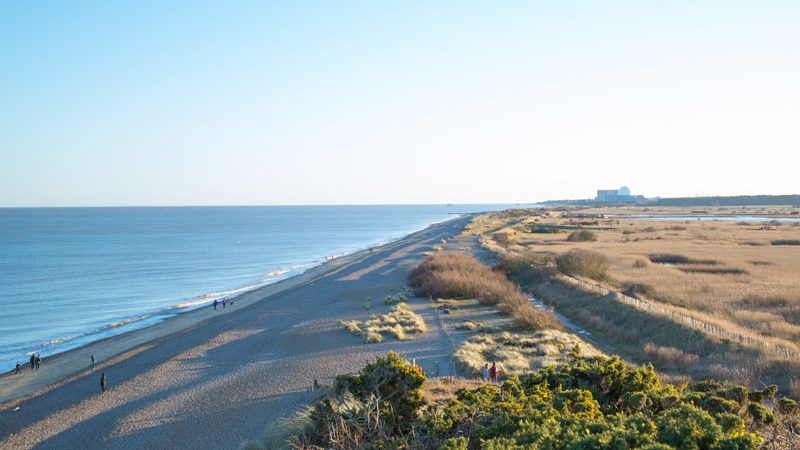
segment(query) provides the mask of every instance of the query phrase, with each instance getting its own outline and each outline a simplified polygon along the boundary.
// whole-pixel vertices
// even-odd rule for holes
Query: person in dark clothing
[[[15,368],[15,374],[20,374],[21,372],[21,365],[17,360]]]
[[[35,361],[36,370],[39,370],[40,368],[41,362],[41,358],[38,354],[37,356],[36,354]]]
[[[107,379],[105,374],[106,373],[102,372],[100,382],[101,391],[103,394],[106,390],[107,383]]]
[[[33,370],[35,369],[36,358],[35,354],[32,354],[30,358],[30,369]]]
[[[92,369],[95,369],[96,363],[95,357],[92,353],[92,355],[90,355]]]
[[[215,299],[213,303],[213,306],[214,310],[217,310],[218,303],[219,302]]]

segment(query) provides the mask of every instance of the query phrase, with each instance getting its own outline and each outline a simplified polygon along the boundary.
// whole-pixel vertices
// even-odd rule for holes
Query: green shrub
[[[569,234],[566,240],[569,242],[578,242],[597,241],[597,236],[594,232],[587,230],[578,230],[580,231],[575,231]]]
[[[778,408],[781,412],[791,414],[800,413],[800,403],[792,399],[784,397],[779,399],[777,403]]]
[[[607,272],[609,265],[609,261],[604,255],[591,251],[577,249],[559,256],[556,261],[559,270],[566,274],[576,276],[582,276],[598,280],[603,280],[607,278]]]
[[[735,405],[747,390],[706,381],[689,387],[662,384],[652,367],[640,368],[628,365],[618,358],[581,358],[568,365],[550,366],[520,378],[512,377],[501,385],[483,384],[476,388],[458,390],[447,404],[427,404],[419,394],[422,377],[394,353],[369,365],[359,374],[337,377],[337,399],[347,393],[355,407],[343,408],[345,402],[328,397],[315,404],[316,420],[305,436],[314,436],[316,440],[306,439],[303,444],[335,449],[354,448],[386,449],[390,448],[449,449],[546,449],[550,450],[631,449],[755,450],[764,440],[746,427],[748,412],[721,412],[714,414],[704,404],[713,409]],[[380,403],[380,427],[373,416],[363,417],[363,411],[376,411],[367,405]],[[754,419],[762,413],[753,406],[746,408]]]
[[[684,405],[676,409],[672,409],[662,412],[656,419],[656,424],[658,428],[658,441],[682,449],[707,449],[718,440],[718,436],[722,434],[722,430],[709,413],[697,407],[690,405]]]
[[[417,417],[417,413],[424,403],[421,388],[425,378],[415,367],[408,363],[395,352],[390,352],[384,357],[378,357],[375,362],[368,364],[358,375],[343,375],[337,376],[334,389],[340,395],[348,391],[357,400],[366,403],[374,400],[381,406],[382,414],[381,418],[398,430],[408,429],[412,420]]]
[[[747,405],[748,413],[755,421],[768,424],[774,422],[775,418],[773,414],[766,409],[763,405],[756,403],[751,403]]]

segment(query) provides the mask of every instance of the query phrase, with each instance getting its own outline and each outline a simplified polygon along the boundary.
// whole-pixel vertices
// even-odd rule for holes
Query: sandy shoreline
[[[231,312],[247,303],[270,296],[309,281],[316,277],[371,254],[369,249],[362,249],[326,260],[309,268],[301,273],[273,283],[244,292],[230,299],[234,302],[233,306],[222,309],[221,302],[215,312],[211,304],[179,312],[147,327],[133,329],[117,335],[107,337],[42,358],[42,366],[47,370],[36,372],[31,371],[27,360],[21,360],[24,375],[34,373],[38,376],[34,380],[22,380],[14,375],[14,368],[0,374],[0,409],[4,408],[6,402],[18,399],[90,369],[90,355],[94,355],[97,361],[97,367],[101,367],[103,363],[134,347],[192,326],[211,317]],[[454,218],[434,223],[422,229],[414,231],[405,236],[373,248],[373,250],[404,240],[433,226],[458,219]]]
[[[366,296],[378,299],[403,286],[408,272],[436,243],[459,233],[469,218],[463,217],[436,224],[371,251],[361,251],[328,261],[294,277],[242,294],[225,310],[208,307],[182,313],[150,327],[134,330],[44,359],[40,372],[25,369],[22,375],[4,374],[0,380],[0,447],[28,448],[43,445],[52,448],[73,448],[91,442],[100,448],[139,448],[147,446],[182,448],[200,447],[237,448],[240,438],[261,436],[264,426],[308,399],[307,387],[315,379],[325,379],[357,368],[374,355],[395,348],[430,366],[449,357],[449,346],[434,333],[418,340],[367,346],[338,327],[338,319],[363,318],[384,308],[381,301],[371,312],[361,308]],[[108,373],[111,391],[99,396],[99,371]],[[211,442],[205,432],[209,422],[226,424]],[[98,356],[98,368],[92,371],[88,355]],[[185,444],[172,442],[176,434],[186,438]],[[244,419],[246,411],[256,416]]]
[[[13,369],[0,374],[0,409],[5,408],[7,402],[19,399],[77,375],[90,371],[90,355],[95,355],[97,362],[97,369],[103,367],[106,362],[134,347],[188,328],[212,317],[230,313],[241,307],[311,280],[315,277],[349,263],[367,254],[369,250],[362,250],[332,259],[310,268],[302,273],[244,293],[233,298],[234,305],[223,309],[220,303],[216,312],[211,305],[178,313],[150,326],[131,330],[118,335],[106,337],[82,346],[42,358],[42,368],[38,372],[30,370],[27,360],[23,362],[23,375],[34,374],[35,378],[15,376]]]

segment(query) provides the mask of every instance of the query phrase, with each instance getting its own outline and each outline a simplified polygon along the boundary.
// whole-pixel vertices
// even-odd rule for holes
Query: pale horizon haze
[[[800,194],[800,1],[564,2],[369,2],[253,1],[95,2],[17,1],[0,4],[0,207],[69,206],[494,203],[518,203],[594,197],[595,190],[629,186],[634,194],[657,196]]]

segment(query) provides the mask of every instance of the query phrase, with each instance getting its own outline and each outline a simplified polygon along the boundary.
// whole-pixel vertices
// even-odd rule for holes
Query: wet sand
[[[428,373],[440,370],[437,362],[449,360],[450,343],[432,318],[432,306],[422,299],[410,303],[430,324],[432,331],[412,341],[393,341],[368,345],[338,326],[338,319],[362,319],[389,309],[381,302],[384,296],[403,287],[408,273],[436,243],[459,233],[470,218],[465,217],[438,224],[382,247],[333,260],[296,277],[242,295],[226,310],[207,308],[182,314],[154,326],[110,338],[42,360],[42,369],[36,373],[24,368],[22,375],[4,374],[0,380],[0,448],[204,448],[237,449],[244,439],[261,437],[268,426],[314,398],[309,389],[314,380],[329,381],[337,374],[354,371],[378,354],[394,349],[419,362]],[[100,372],[107,374],[109,390],[100,394]],[[372,297],[372,310],[361,309],[366,297]],[[90,366],[89,354],[99,357],[95,371]]]

